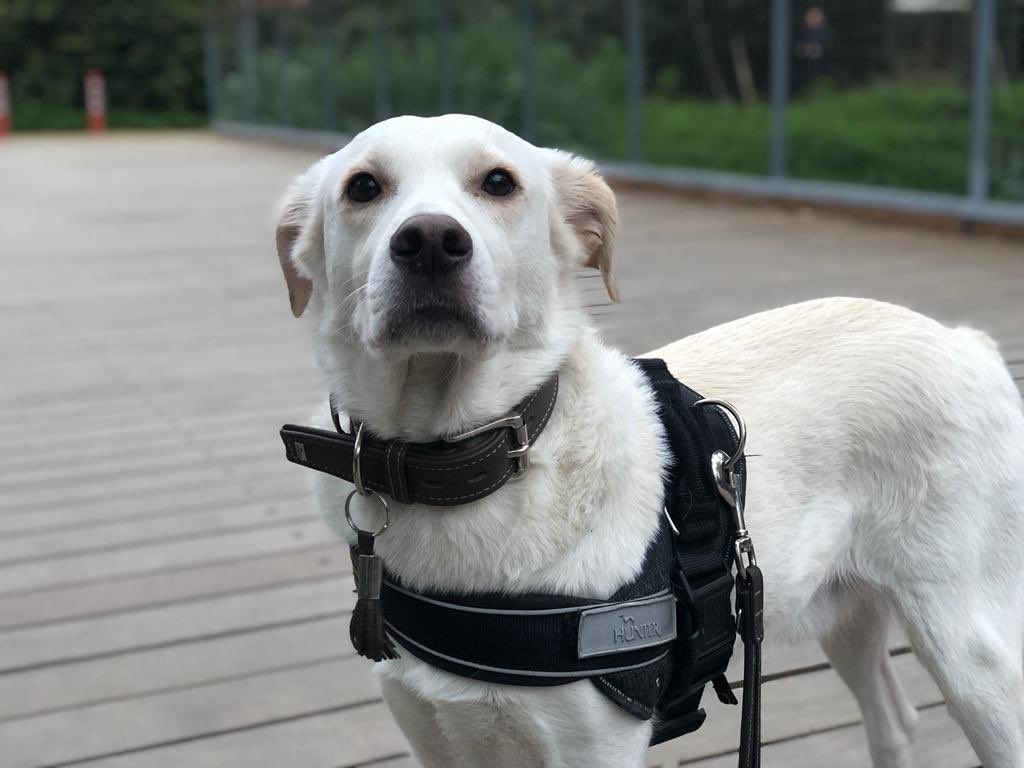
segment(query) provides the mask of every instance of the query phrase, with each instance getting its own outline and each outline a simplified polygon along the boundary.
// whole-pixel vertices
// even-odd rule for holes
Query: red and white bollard
[[[11,111],[8,79],[5,72],[0,71],[0,138],[10,133],[11,129]]]
[[[86,74],[84,80],[85,104],[88,130],[92,133],[103,133],[107,128],[105,81],[102,71],[98,69],[89,69]]]

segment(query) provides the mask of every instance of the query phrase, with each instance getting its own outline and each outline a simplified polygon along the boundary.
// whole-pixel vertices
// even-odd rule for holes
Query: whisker
[[[361,292],[367,290],[367,284],[365,283],[356,288],[341,300],[339,307],[344,308],[346,304]],[[333,330],[328,334],[327,338],[332,338],[341,333],[348,330],[353,326],[353,322],[350,322]],[[348,283],[352,283],[351,279]]]
[[[368,284],[364,283],[356,288],[352,291],[340,302],[340,306],[344,307],[345,304],[354,297],[361,291],[366,291]]]

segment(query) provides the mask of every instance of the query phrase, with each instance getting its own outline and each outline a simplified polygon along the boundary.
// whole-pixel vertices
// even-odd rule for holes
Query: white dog
[[[452,509],[393,503],[391,527],[376,545],[390,570],[415,589],[551,592],[605,599],[633,577],[659,524],[662,465],[661,427],[643,376],[625,356],[603,345],[581,306],[571,269],[580,263],[599,268],[615,298],[610,262],[617,215],[613,195],[589,162],[558,151],[539,149],[483,119],[454,115],[431,119],[399,117],[374,126],[298,178],[288,193],[277,236],[294,313],[306,315],[325,382],[345,411],[383,437],[429,442],[500,417],[558,369],[562,384],[550,423],[534,445],[530,473],[482,500]],[[912,764],[910,741],[916,715],[892,672],[884,640],[891,614],[899,618],[986,768],[1024,768],[1024,418],[1018,393],[991,339],[970,329],[950,329],[901,307],[857,299],[827,299],[774,310],[715,328],[649,353],[665,359],[674,374],[702,394],[732,401],[748,421],[751,459],[747,516],[766,578],[768,639],[817,638],[861,705],[875,768],[906,768]],[[424,766],[641,766],[652,726],[618,709],[587,681],[545,688],[497,686],[446,674],[407,654],[379,665],[386,701]],[[446,264],[437,266],[430,287],[413,280],[392,239],[413,216],[441,228]],[[317,473],[316,493],[326,515],[348,536],[341,505],[351,485]],[[355,515],[368,528],[378,510],[368,501]],[[326,408],[317,424],[331,428]]]

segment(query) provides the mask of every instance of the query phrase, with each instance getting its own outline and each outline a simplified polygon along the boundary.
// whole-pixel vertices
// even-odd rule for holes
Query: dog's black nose
[[[472,256],[472,239],[460,223],[450,216],[438,214],[422,214],[411,217],[404,222],[390,240],[390,255],[395,264],[406,271],[431,277],[448,273],[466,264]]]

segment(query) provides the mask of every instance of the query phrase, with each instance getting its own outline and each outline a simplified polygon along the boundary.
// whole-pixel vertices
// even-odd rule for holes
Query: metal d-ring
[[[743,455],[745,447],[747,432],[745,423],[737,408],[727,401],[719,399],[704,398],[696,402],[693,407],[710,405],[719,407],[728,413],[734,422],[737,434],[737,446],[735,452],[723,463],[724,469],[731,470]]]
[[[359,493],[356,489],[349,493],[344,503],[345,513],[345,518],[349,526],[357,535],[363,533],[370,533],[371,537],[375,538],[387,530],[390,524],[390,509],[386,498],[379,493],[369,490],[365,496],[374,496],[380,503],[384,511],[385,520],[379,529],[375,532],[369,532],[359,528],[351,517],[351,500]]]
[[[377,537],[387,529],[390,523],[390,508],[387,499],[381,494],[366,488],[363,484],[362,480],[360,460],[363,436],[363,425],[361,421],[357,427],[353,450],[352,472],[353,482],[355,489],[350,492],[345,502],[345,519],[354,532],[358,534],[367,532],[358,527],[353,520],[351,514],[351,501],[356,494],[365,497],[375,496],[384,511],[385,519],[383,525],[375,532],[370,535]]]

